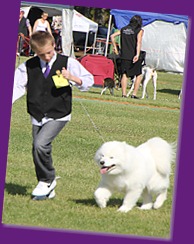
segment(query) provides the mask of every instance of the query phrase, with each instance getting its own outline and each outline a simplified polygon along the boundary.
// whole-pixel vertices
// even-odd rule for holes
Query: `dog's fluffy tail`
[[[151,151],[151,153],[154,159],[157,171],[162,175],[165,176],[169,175],[171,171],[171,163],[175,160],[176,150],[176,143],[169,143],[161,138],[157,137],[148,140],[148,145]]]

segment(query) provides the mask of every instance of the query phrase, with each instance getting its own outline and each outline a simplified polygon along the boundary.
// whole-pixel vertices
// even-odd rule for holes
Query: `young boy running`
[[[56,197],[55,196],[55,188],[57,183],[55,177],[55,169],[53,165],[51,150],[52,150],[52,142],[66,124],[71,119],[72,101],[72,91],[70,83],[72,83],[82,91],[87,91],[94,83],[93,77],[76,59],[61,55],[55,52],[55,42],[53,37],[50,33],[42,31],[38,31],[33,33],[30,40],[31,49],[36,53],[36,56],[21,64],[15,71],[13,94],[13,103],[27,92],[27,111],[31,117],[32,125],[33,145],[32,152],[36,175],[38,183],[32,193],[32,198],[36,200]]]

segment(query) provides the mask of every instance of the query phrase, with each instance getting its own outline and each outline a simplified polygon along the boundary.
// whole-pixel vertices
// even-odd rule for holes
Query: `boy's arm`
[[[63,76],[74,83],[82,91],[87,91],[94,83],[94,79],[93,75],[86,70],[82,65],[80,62],[73,58],[69,57],[68,60],[67,69],[68,70],[64,69],[62,71]]]

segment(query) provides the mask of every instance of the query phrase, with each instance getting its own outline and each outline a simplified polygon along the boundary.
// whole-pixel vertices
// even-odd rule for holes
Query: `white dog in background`
[[[143,91],[142,92],[142,97],[141,97],[143,100],[146,94],[147,99],[148,97],[147,87],[149,80],[151,80],[152,79],[154,91],[154,98],[152,99],[156,100],[156,96],[157,90],[156,92],[157,84],[157,74],[156,69],[152,68],[148,66],[144,66],[142,69],[142,79],[141,84],[142,82],[142,87]],[[132,81],[132,85],[128,93],[127,94],[127,98],[130,95],[134,88],[135,78]]]
[[[152,208],[157,209],[162,206],[167,197],[167,190],[169,186],[169,177],[171,170],[171,162],[173,161],[175,154],[175,150],[173,145],[158,137],[155,137],[137,147],[134,147],[124,142],[115,141],[105,142],[97,151],[94,158],[100,168],[101,176],[102,177],[99,185],[94,194],[96,202],[100,208],[105,208],[109,199],[115,191],[124,193],[125,194],[122,206],[117,210],[121,212],[127,212],[135,206],[139,198],[142,196],[143,200],[142,206],[139,208],[147,210]],[[156,200],[153,204],[152,196],[156,196]]]

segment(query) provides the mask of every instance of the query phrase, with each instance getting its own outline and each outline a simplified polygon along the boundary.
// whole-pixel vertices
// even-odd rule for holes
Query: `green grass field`
[[[158,72],[157,101],[152,100],[153,87],[150,81],[148,87],[150,98],[143,100],[137,100],[129,98],[121,98],[121,91],[115,90],[115,96],[110,96],[108,90],[105,95],[100,96],[101,89],[94,87],[88,92],[82,93],[73,87],[73,105],[72,120],[55,140],[53,144],[53,157],[57,175],[61,177],[58,181],[56,192],[56,198],[52,200],[38,201],[31,200],[31,192],[37,184],[31,152],[31,122],[26,110],[25,96],[13,104],[10,132],[8,158],[4,198],[3,223],[19,226],[38,227],[49,229],[79,231],[123,235],[144,236],[158,238],[170,238],[170,232],[173,222],[173,196],[175,187],[176,165],[172,166],[171,182],[167,200],[160,210],[141,211],[136,208],[125,214],[117,212],[123,198],[122,194],[114,194],[105,209],[98,208],[93,198],[93,194],[100,180],[99,169],[93,159],[95,152],[103,142],[101,136],[107,141],[114,140],[124,141],[135,146],[154,136],[159,136],[171,142],[177,141],[178,137],[181,101],[177,97],[182,84],[183,76],[174,74]],[[98,130],[94,127],[93,122]]]

